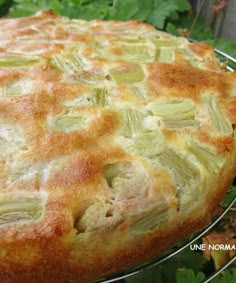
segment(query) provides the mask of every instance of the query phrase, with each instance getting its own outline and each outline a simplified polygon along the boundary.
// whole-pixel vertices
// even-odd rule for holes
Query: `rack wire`
[[[124,279],[134,275],[157,266],[163,263],[174,256],[181,252],[185,249],[191,245],[196,241],[201,238],[217,224],[228,212],[236,203],[236,196],[230,203],[224,211],[208,226],[200,233],[190,240],[185,244],[182,246],[178,248],[174,248],[171,252],[166,255],[162,257],[157,259],[153,259],[152,261],[137,267],[129,270],[122,273],[117,273],[114,277],[108,278],[104,280],[96,281],[96,283],[111,283],[115,282],[118,283],[125,282]],[[232,259],[209,277],[204,281],[203,282],[203,283],[207,283],[220,274],[236,260],[236,254]]]
[[[116,273],[105,279],[92,282],[95,283],[126,283],[125,278],[127,278],[157,266],[163,263],[169,259],[175,256],[191,245],[196,241],[201,238],[209,232],[229,211],[236,203],[236,197],[234,197],[229,204],[224,210],[210,225],[206,227],[203,231],[196,235],[185,244],[180,247],[176,247],[170,250],[170,252],[160,257],[155,258],[143,264],[138,266],[131,269],[126,270],[119,273]],[[222,51],[218,49],[214,49],[216,54],[222,62],[228,62],[226,70],[231,72],[236,70],[236,59]],[[214,279],[233,263],[236,259],[236,255],[230,259],[227,263],[218,270],[205,279],[202,283],[207,283]],[[188,39],[193,42],[193,39]]]

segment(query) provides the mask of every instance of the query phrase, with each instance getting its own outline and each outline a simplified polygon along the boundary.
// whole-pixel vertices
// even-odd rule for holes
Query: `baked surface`
[[[64,18],[49,12],[41,12],[32,17],[13,19],[1,19],[0,24],[0,202],[0,282],[85,282],[101,278],[116,271],[134,266],[169,248],[182,238],[202,228],[211,221],[212,214],[236,174],[236,140],[235,136],[236,112],[236,73],[225,72],[216,58],[212,48],[202,43],[189,43],[185,38],[178,38],[156,30],[150,25],[134,21],[126,22],[96,20],[89,22]]]

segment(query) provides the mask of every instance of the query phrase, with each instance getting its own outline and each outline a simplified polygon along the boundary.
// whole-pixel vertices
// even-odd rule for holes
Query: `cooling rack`
[[[217,218],[208,226],[201,232],[189,239],[189,241],[180,247],[176,246],[164,255],[160,257],[160,256],[149,261],[136,267],[117,273],[116,273],[105,279],[97,280],[92,283],[126,283],[125,279],[131,276],[136,275],[144,271],[152,268],[162,264],[178,254],[185,249],[191,245],[196,241],[201,238],[215,226],[229,211],[236,203],[236,197],[234,197],[229,204]],[[222,51],[218,49],[215,49],[215,53],[222,63],[227,63],[226,70],[228,71],[232,71],[236,70],[236,59]],[[236,255],[227,262],[227,263],[218,270],[205,279],[202,283],[207,283],[209,282],[220,274],[233,263],[236,259]],[[190,39],[188,40],[194,42],[196,40]],[[235,182],[236,178],[234,181]]]
[[[174,248],[168,253],[164,256],[157,258],[155,258],[147,263],[120,273],[117,273],[109,278],[93,282],[96,283],[123,283],[125,278],[132,276],[151,268],[155,267],[159,265],[178,254],[179,253],[189,246],[202,237],[216,225],[227,213],[236,203],[236,197],[235,197],[220,215],[208,226],[200,233],[193,237],[193,239],[189,240],[187,243],[180,247]],[[233,263],[236,259],[236,254],[233,258],[218,270],[202,282],[207,283],[211,281],[211,280],[217,276]]]

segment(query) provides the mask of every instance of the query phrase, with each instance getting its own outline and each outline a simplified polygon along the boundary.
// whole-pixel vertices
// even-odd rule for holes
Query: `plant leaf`
[[[225,206],[225,209],[236,196],[236,186],[232,186],[230,187],[229,187],[228,191],[224,198],[223,205],[224,208]],[[236,207],[236,204],[234,204],[234,207]]]
[[[190,283],[188,282],[194,283],[198,283],[202,282],[205,278],[205,276],[202,272],[198,272],[196,276],[194,272],[192,269],[179,269],[181,270],[177,270],[176,278],[176,282],[179,283]]]
[[[7,0],[0,0],[0,5],[3,5],[6,1]]]
[[[236,268],[235,268],[230,271],[228,270],[224,271],[221,275],[211,281],[211,283],[235,283],[236,281]]]
[[[10,10],[9,16],[12,17],[19,17],[31,15],[41,10],[51,10],[53,7],[53,5],[58,5],[59,1],[57,0],[43,0],[39,1],[23,0],[15,0],[13,5]]]
[[[156,27],[163,30],[165,22],[168,16],[170,16],[171,13],[177,10],[177,6],[175,2],[176,1],[168,1],[156,0],[155,2],[155,6],[153,11],[148,18],[148,22],[149,22]]]
[[[191,6],[189,2],[190,1],[184,0],[175,0],[175,2],[177,6],[179,12],[184,12],[190,10]]]
[[[166,30],[167,32],[173,34],[173,35],[177,35],[178,31],[177,33],[177,29],[176,25],[172,24],[174,23],[169,22],[168,24],[167,22]]]
[[[233,57],[236,57],[236,39],[226,40],[222,38],[218,38],[216,39],[208,39],[204,41],[206,43],[220,50],[224,51],[224,52],[229,54]],[[236,64],[234,65],[231,66],[235,68],[236,68]]]
[[[121,0],[115,0],[114,3],[114,7],[113,5],[115,12],[114,10],[113,18],[119,20],[128,20],[132,18],[138,11],[138,1],[136,0],[125,0],[127,1]]]
[[[185,249],[185,250],[171,258],[167,261],[158,266],[157,266],[126,279],[127,283],[155,283],[160,282],[171,283],[176,282],[176,273],[179,268],[183,268],[192,269],[193,273],[199,273],[203,267],[203,266],[206,261],[204,257],[200,253],[193,251],[189,249]],[[187,281],[189,282],[184,281],[183,283],[191,283],[195,281]],[[199,274],[198,276],[202,277]]]

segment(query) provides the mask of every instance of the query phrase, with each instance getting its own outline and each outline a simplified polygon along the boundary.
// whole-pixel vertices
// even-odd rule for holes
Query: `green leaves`
[[[132,19],[147,22],[155,26],[156,28],[163,29],[168,19],[178,19],[180,13],[190,10],[190,5],[187,0],[170,0],[166,1],[158,0],[153,1],[151,0],[125,0],[127,1],[119,0],[83,0],[79,1],[73,0],[42,0],[38,1],[24,0],[15,0],[8,16],[15,17],[19,17],[31,15],[40,10],[52,10],[57,13],[72,18],[79,18],[88,20],[95,19],[115,19],[125,21]],[[6,1],[0,0],[0,5]]]
[[[38,1],[24,0],[15,0],[10,12],[9,16],[14,17],[18,17],[31,15],[41,10],[52,10],[58,14],[72,18],[79,18],[89,20],[99,18],[105,19],[107,17],[111,2],[110,0],[100,0],[96,1],[92,0],[83,0],[79,1],[73,0],[42,0]]]
[[[3,5],[6,1],[7,0],[0,0],[0,5]]]
[[[228,54],[235,58],[236,58],[236,39],[226,40],[222,38],[220,38],[210,39],[206,38],[205,43],[206,43],[222,51],[223,51]],[[229,62],[229,64],[228,65],[235,69],[236,69],[236,64],[232,63],[234,62]],[[225,59],[223,58],[222,58],[223,60]]]
[[[133,276],[128,279],[126,279],[127,283],[163,283],[172,283],[176,282],[177,273],[182,272],[186,269],[191,271],[191,276],[195,276],[195,274],[201,273],[201,271],[205,262],[204,258],[201,254],[191,250],[187,248],[187,249],[176,255],[160,265],[152,268],[141,273]],[[177,283],[197,283],[200,281],[194,281],[190,280],[188,281],[177,281]],[[186,274],[177,275],[181,278],[188,276]],[[198,277],[203,278],[203,275],[197,275]]]
[[[111,17],[120,20],[126,20],[133,19],[141,21],[148,21],[148,18],[153,8],[153,1],[149,0],[143,1],[145,0],[125,0],[127,1],[119,0],[114,0],[113,6],[112,9]]]
[[[119,0],[115,0],[113,4],[113,18],[120,20],[128,20],[134,17],[134,15],[138,12],[139,8],[138,4],[137,6],[137,0],[129,0],[125,1]],[[139,1],[139,3],[141,2],[143,1]]]
[[[181,269],[177,271],[176,278],[176,282],[179,283],[190,283],[188,282],[195,283],[200,283],[205,279],[205,275],[201,272],[199,272],[195,275],[194,271],[191,269]]]
[[[168,1],[156,0],[153,8],[154,8],[150,15],[148,19],[151,24],[158,28],[164,28],[165,21],[171,14],[172,13],[179,9],[178,8],[174,1]]]
[[[223,204],[223,207],[227,207],[231,202],[235,197],[236,199],[236,186],[232,185],[233,186],[229,187],[228,191],[224,198],[223,202],[222,206]],[[235,203],[234,208],[236,205]]]
[[[212,280],[211,283],[235,283],[236,281],[236,270],[235,268],[230,271],[227,271],[227,270],[223,272],[220,276]]]
[[[21,17],[31,15],[41,10],[48,10],[53,9],[54,6],[59,5],[60,5],[60,2],[57,0],[43,0],[39,1],[25,0],[15,0],[10,10],[9,16],[12,17]]]
[[[66,1],[68,0],[61,0],[61,5],[60,10],[56,9],[54,11],[65,16],[72,18],[78,18],[87,20],[98,19],[107,19],[108,17],[109,12],[110,8],[110,0],[100,0],[96,1],[92,0],[86,0],[78,1],[72,0]]]
[[[129,0],[125,1],[121,0],[115,0],[113,6],[112,17],[119,20],[126,20],[133,19],[147,22],[151,24],[160,29],[164,28],[166,21],[169,17],[174,16],[176,19],[176,15],[179,12],[183,12],[189,10],[190,8],[188,1],[184,0],[171,0],[167,1],[157,0],[153,1],[149,0]]]
[[[179,13],[180,12],[185,12],[190,10],[191,6],[189,2],[190,1],[182,0],[175,0],[176,5],[177,5]]]

